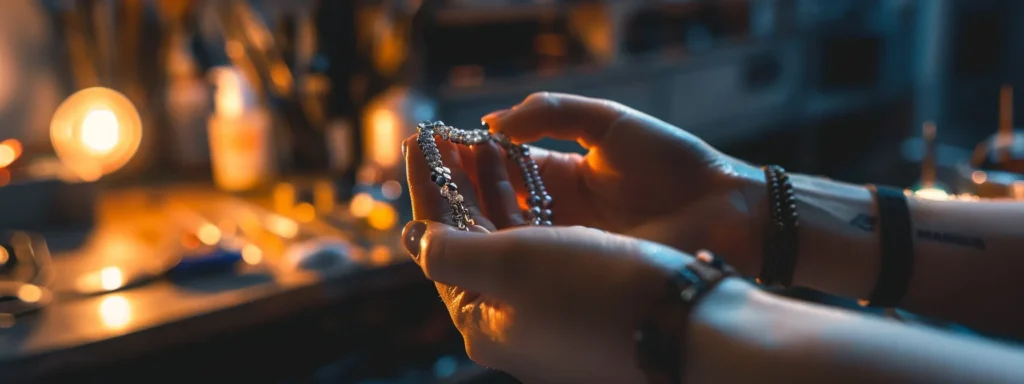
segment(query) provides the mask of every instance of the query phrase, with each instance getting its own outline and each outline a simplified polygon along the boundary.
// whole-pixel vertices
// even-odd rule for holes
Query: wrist
[[[878,265],[879,243],[877,228],[877,211],[872,194],[867,187],[796,174],[789,174],[795,191],[797,210],[800,218],[798,233],[799,245],[793,279],[793,284],[853,298],[863,298],[869,294],[877,277]],[[741,258],[752,261],[742,266],[741,273],[746,276],[756,276],[760,271],[770,218],[768,193],[764,173],[755,168],[756,172],[748,171],[737,177],[747,208],[747,237],[752,243]]]
[[[771,297],[741,278],[731,277],[723,281],[706,295],[693,309],[686,337],[681,340],[685,353],[682,365],[688,368],[683,374],[685,383],[709,382],[735,382],[734,371],[746,369],[735,364],[746,360],[737,357],[750,351],[751,341],[764,337],[764,330],[768,328],[766,321],[774,308],[763,303]]]
[[[759,168],[744,164],[744,169],[733,177],[736,188],[742,198],[744,209],[742,213],[743,222],[737,229],[745,232],[742,238],[747,239],[748,244],[741,249],[737,258],[746,262],[733,264],[742,276],[753,277],[758,276],[763,258],[766,232],[770,219],[768,194],[764,172]]]

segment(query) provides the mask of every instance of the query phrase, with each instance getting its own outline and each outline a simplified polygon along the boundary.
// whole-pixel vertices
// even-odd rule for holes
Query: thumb
[[[525,265],[531,257],[522,248],[523,236],[515,236],[516,241],[502,233],[489,233],[485,229],[478,227],[465,231],[441,223],[426,221],[415,221],[409,223],[403,231],[403,243],[426,276],[433,281],[462,288],[469,291],[498,295],[505,293],[511,285],[523,281],[516,276],[521,269],[512,264]]]

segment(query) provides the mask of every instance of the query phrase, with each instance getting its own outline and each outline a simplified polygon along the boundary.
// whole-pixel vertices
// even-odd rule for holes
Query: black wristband
[[[649,384],[678,384],[682,382],[683,362],[687,351],[682,347],[688,328],[689,317],[694,304],[709,291],[727,277],[735,275],[735,270],[709,251],[698,251],[696,260],[674,271],[666,285],[666,297],[655,309],[651,317],[636,332],[637,362],[639,367],[644,373]]]
[[[764,240],[761,270],[757,279],[759,283],[766,285],[780,285],[787,287],[791,285],[797,259],[799,217],[796,206],[795,190],[789,177],[785,170],[778,166],[770,165],[763,167],[766,183],[769,211],[769,221]]]
[[[906,195],[902,189],[889,187],[869,186],[874,192],[878,208],[878,218],[881,248],[880,252],[881,258],[878,279],[867,301],[870,306],[881,307],[894,307],[899,305],[907,290],[913,271],[913,260],[914,254],[910,213]]]

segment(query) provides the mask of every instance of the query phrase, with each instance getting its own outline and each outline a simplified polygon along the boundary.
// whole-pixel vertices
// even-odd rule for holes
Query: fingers
[[[530,95],[522,103],[510,110],[485,116],[484,120],[493,130],[504,133],[517,142],[532,142],[544,137],[566,140],[575,140],[588,149],[598,145],[612,128],[616,126],[620,120],[631,115],[641,115],[641,113],[612,101],[558,93],[541,92]]]
[[[440,195],[439,188],[429,177],[431,171],[417,142],[417,134],[403,141],[403,151],[406,155],[406,166],[408,181],[412,203],[414,219],[435,221],[447,224],[453,224],[451,207],[446,199]],[[458,187],[464,199],[464,203],[477,223],[489,230],[493,230],[495,226],[481,213],[473,185],[463,168],[463,163],[458,149],[454,144],[437,139],[436,144],[442,157],[442,161],[451,171],[453,181]]]
[[[509,172],[506,167],[510,162],[506,161],[505,156],[500,147],[492,141],[488,143],[474,146],[475,169],[482,207],[486,215],[498,229],[522,225],[526,225],[517,198],[516,189],[511,181]]]
[[[507,269],[512,265],[526,265],[525,261],[513,263],[507,262],[515,259],[514,255],[518,250],[515,243],[507,242],[507,237],[484,233],[480,231],[463,231],[435,222],[415,221],[408,224],[403,232],[403,243],[429,279],[444,284],[458,287],[465,290],[496,295],[507,291],[509,282],[522,281],[512,276],[520,275],[517,271]]]

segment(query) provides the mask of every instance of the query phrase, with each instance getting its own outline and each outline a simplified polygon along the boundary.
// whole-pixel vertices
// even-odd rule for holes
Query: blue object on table
[[[204,250],[203,252],[183,255],[180,261],[168,271],[172,277],[189,277],[197,275],[228,272],[233,271],[235,267],[242,259],[240,251],[229,250],[219,247]]]

